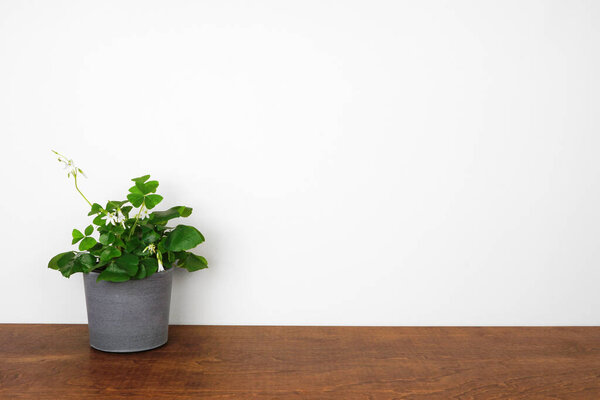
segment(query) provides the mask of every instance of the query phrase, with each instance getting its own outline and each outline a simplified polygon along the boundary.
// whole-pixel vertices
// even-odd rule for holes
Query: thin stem
[[[91,208],[92,204],[85,196],[80,190],[78,187],[77,180],[77,175],[73,173],[74,181],[76,189],[85,200],[90,206]]]
[[[131,237],[136,227],[141,213],[145,206],[145,202],[143,202],[136,216],[136,219],[130,231],[129,235],[128,240],[132,238]]]
[[[67,159],[67,157],[61,154],[54,150],[51,150],[52,152],[61,157]]]

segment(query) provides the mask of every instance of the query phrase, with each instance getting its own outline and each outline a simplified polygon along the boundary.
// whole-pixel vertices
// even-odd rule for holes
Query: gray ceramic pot
[[[132,352],[148,350],[164,345],[168,339],[168,328],[173,268],[157,273],[146,279],[121,282],[95,281],[100,273],[92,272],[84,275],[84,281],[88,318],[90,345],[96,349],[109,352]]]

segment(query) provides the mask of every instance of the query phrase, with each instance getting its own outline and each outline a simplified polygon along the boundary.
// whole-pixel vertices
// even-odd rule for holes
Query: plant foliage
[[[77,176],[84,173],[72,163],[74,162],[55,152],[73,177],[76,188],[90,206],[89,216],[93,219],[92,223],[82,230],[72,229],[72,244],[77,246],[77,250],[67,251],[54,256],[49,262],[48,267],[60,271],[63,276],[68,277],[77,272],[88,273],[92,271],[100,272],[97,280],[120,282],[136,279],[143,279],[163,270],[175,267],[185,268],[189,271],[195,271],[209,267],[206,259],[189,251],[205,241],[204,236],[195,227],[187,225],[166,226],[171,220],[182,217],[189,217],[193,209],[185,206],[177,206],[161,211],[151,211],[164,200],[162,196],[156,193],[159,183],[148,175],[132,179],[134,185],[130,188],[125,200],[109,201],[103,206],[97,203],[90,203],[77,186]]]

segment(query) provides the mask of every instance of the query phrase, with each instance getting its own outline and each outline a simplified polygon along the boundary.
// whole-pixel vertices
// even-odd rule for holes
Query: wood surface
[[[86,325],[34,325],[0,324],[0,399],[170,399],[422,399],[600,399],[600,327],[511,328],[351,327],[170,326],[170,343],[156,350],[130,354],[109,354],[89,348]]]

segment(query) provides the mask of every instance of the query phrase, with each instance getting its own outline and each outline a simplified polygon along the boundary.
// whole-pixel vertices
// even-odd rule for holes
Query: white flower
[[[72,174],[75,178],[79,172],[80,173],[85,177],[86,177],[82,170],[75,165],[73,160],[65,157],[59,154],[58,161],[63,163],[64,165],[64,169],[68,171],[68,176],[69,178]]]
[[[120,209],[116,211],[116,222],[122,224],[124,228],[124,222],[126,219],[126,218],[122,213]]]
[[[142,220],[149,217],[150,213],[148,209],[144,207],[140,210],[139,215],[139,219],[143,219]]]
[[[117,217],[118,219],[117,215],[114,214],[116,213],[108,213],[107,216],[106,223],[109,224],[116,225],[118,222]]]
[[[154,254],[156,251],[156,246],[153,244],[149,244],[143,251],[144,254],[147,250],[149,253],[150,254]]]
[[[67,170],[69,177],[71,174],[76,175],[77,173],[77,169],[75,165],[74,164],[73,160],[69,159],[70,160],[63,160],[64,165],[64,169]]]
[[[150,254],[152,254],[156,253],[156,257],[158,265],[157,273],[165,270],[162,261],[162,253],[156,249],[156,247],[153,243],[149,245],[143,250],[144,254],[147,250]]]

